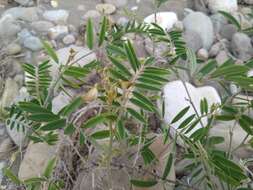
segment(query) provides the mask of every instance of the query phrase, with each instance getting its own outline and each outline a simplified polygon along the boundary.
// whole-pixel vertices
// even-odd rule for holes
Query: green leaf
[[[225,66],[217,68],[216,71],[214,71],[211,75],[211,77],[215,78],[220,77],[230,76],[245,75],[249,70],[250,69],[246,66],[242,65],[227,65],[229,66]]]
[[[5,176],[9,178],[11,181],[17,185],[18,185],[22,184],[21,180],[14,174],[13,173],[10,169],[6,168],[4,168],[3,171]]]
[[[66,135],[70,135],[74,133],[76,129],[73,124],[70,124],[65,128],[64,133]]]
[[[66,120],[64,119],[60,119],[55,121],[50,122],[47,124],[43,125],[40,129],[43,131],[50,131],[58,129],[64,128],[66,124]]]
[[[112,63],[114,65],[124,74],[130,77],[132,76],[128,69],[123,65],[115,58],[111,56],[108,56]]]
[[[123,123],[122,120],[119,120],[117,123],[117,132],[119,139],[123,140],[124,139],[127,137],[127,134]]]
[[[47,52],[47,53],[55,62],[59,64],[59,60],[57,55],[53,49],[46,41],[42,41],[42,43],[44,47]]]
[[[223,11],[219,11],[219,13],[223,15],[227,20],[237,27],[238,30],[241,30],[241,26],[239,22],[237,21],[235,17],[233,17],[230,13]]]
[[[175,123],[181,119],[188,111],[190,108],[190,106],[189,106],[185,108],[178,113],[173,119],[171,123],[171,124]]]
[[[91,19],[92,18],[89,18],[87,23],[86,30],[86,43],[89,48],[89,49],[93,49],[94,38],[93,23]]]
[[[147,110],[145,111],[153,112],[153,109],[143,102],[135,98],[131,98],[130,101],[131,102],[135,105],[141,108],[142,109]]]
[[[47,178],[50,178],[52,174],[56,164],[56,158],[54,158],[50,160],[49,161],[45,170],[44,171],[43,175]]]
[[[127,108],[128,113],[130,113],[130,115],[131,115],[135,118],[141,122],[145,124],[146,122],[146,121],[142,115],[134,110],[130,108]]]
[[[70,114],[80,107],[83,103],[83,101],[81,97],[79,97],[74,100],[68,105],[63,108],[60,112],[61,115],[66,116],[70,115]]]
[[[203,114],[207,114],[208,112],[208,103],[206,99],[207,98],[205,98],[201,100],[200,107],[201,112],[202,116]]]
[[[102,114],[95,116],[91,118],[82,125],[81,127],[86,129],[89,128],[95,127],[97,125],[101,123],[103,123],[109,120],[115,119],[114,116],[114,115],[106,113],[105,113],[103,114]]]
[[[240,126],[244,129],[242,130],[245,130],[248,134],[253,135],[253,130],[252,128],[253,122],[251,118],[245,115],[242,115],[240,119],[239,118],[239,122]]]
[[[98,131],[92,134],[91,137],[95,139],[99,140],[107,138],[111,137],[110,136],[110,131],[108,130],[100,130],[102,131]]]
[[[108,21],[106,17],[104,15],[103,20],[101,26],[100,32],[99,35],[99,44],[98,42],[100,48],[101,44],[102,45],[105,39],[107,29],[108,23]]]
[[[51,111],[47,109],[42,107],[37,104],[30,102],[19,102],[19,103],[18,107],[23,111],[25,111],[29,113],[47,113]]]
[[[233,115],[218,115],[215,117],[217,120],[226,121],[230,121],[235,119],[235,116]]]
[[[179,125],[178,129],[181,129],[185,127],[195,118],[195,114],[192,114],[192,115],[188,117]]]
[[[135,97],[147,105],[151,108],[152,108],[154,112],[155,108],[155,107],[153,103],[151,102],[153,101],[151,101],[146,97],[140,93],[135,91],[133,92],[132,92],[134,97]]]
[[[146,187],[149,188],[147,187],[152,187],[156,185],[158,182],[153,180],[154,181],[149,181],[135,180],[131,179],[133,180],[130,180],[131,184],[132,184],[137,187]]]
[[[195,52],[191,49],[189,48],[188,47],[186,52],[187,54],[188,61],[190,64],[190,69],[192,75],[195,71],[197,67],[197,60]]]
[[[173,163],[173,155],[171,152],[169,156],[164,170],[162,179],[165,180],[169,174],[171,169],[171,167]]]
[[[53,121],[59,119],[59,116],[53,114],[53,113],[47,112],[49,113],[38,113],[32,114],[27,117],[28,120],[39,122],[46,122]]]
[[[124,43],[124,46],[125,52],[127,56],[129,62],[131,66],[134,71],[138,71],[136,70],[140,67],[140,63],[137,57],[133,47],[130,41],[128,39],[127,42]]]

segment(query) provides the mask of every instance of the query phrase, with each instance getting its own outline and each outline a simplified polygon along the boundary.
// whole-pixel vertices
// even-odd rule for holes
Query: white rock
[[[207,0],[208,2],[208,7],[213,13],[216,12],[220,11],[221,9],[221,11],[232,12],[237,11],[238,7],[238,3],[237,0]]]
[[[191,106],[189,110],[180,120],[175,123],[170,126],[172,126],[171,130],[171,134],[175,137],[175,133],[179,126],[185,119],[193,114],[195,114],[195,112],[192,106],[188,100],[189,100],[189,98],[185,89],[182,81],[172,81],[174,82],[169,82],[164,88],[163,90],[165,107],[165,114],[164,119],[166,123],[170,124],[174,117],[181,111],[185,108],[189,106]],[[220,104],[221,102],[220,96],[214,88],[210,86],[208,86],[197,88],[192,85],[191,84],[186,82],[186,85],[194,105],[196,108],[198,112],[199,115],[200,113],[200,101],[206,97],[209,107],[214,104]],[[189,133],[185,135],[189,136],[198,129],[202,127],[200,123]],[[207,118],[203,116],[202,121],[205,127],[207,123]]]
[[[65,45],[69,45],[75,43],[75,39],[76,40],[74,36],[75,35],[70,34],[68,35],[67,35],[63,38],[63,42]]]
[[[58,39],[66,35],[67,33],[68,35],[69,30],[68,32],[68,27],[63,25],[57,25],[57,26],[50,28],[49,31],[48,36],[49,34],[49,38],[53,40]]]
[[[248,73],[248,77],[253,77],[253,70],[250,70]]]
[[[67,22],[69,16],[69,12],[65,10],[61,9],[62,10],[51,10],[44,12],[43,16],[46,20],[59,24],[63,24]]]
[[[23,7],[13,7],[15,8],[11,8],[7,10],[3,13],[3,16],[8,14],[11,15],[16,19],[18,19],[30,22],[37,21],[39,19],[38,12],[38,8],[36,7],[27,7],[29,8]]]
[[[47,33],[51,27],[52,28],[54,25],[54,24],[48,21],[36,21],[31,23],[31,27],[36,31],[38,32]]]
[[[197,53],[197,57],[201,59],[202,60],[207,60],[209,56],[208,51],[206,49],[202,48],[203,49],[199,49]]]
[[[24,180],[35,177],[40,177],[43,173],[47,165],[49,160],[51,160],[54,156],[56,152],[56,146],[51,146],[45,143],[38,143],[34,144],[30,143],[28,146],[28,147],[24,156],[24,158],[21,163],[18,174],[18,177],[22,180]]]
[[[58,96],[55,97],[52,101],[52,112],[56,114],[64,107],[70,103],[71,101],[71,97],[68,96],[65,92],[61,91]]]
[[[28,4],[32,1],[28,0],[15,0],[15,2],[16,2],[23,6],[30,5]]]
[[[154,23],[156,22],[154,21],[157,21],[156,23],[160,26],[165,30],[169,30],[173,28],[174,25],[178,20],[177,14],[173,12],[158,12],[156,15],[156,20],[155,19],[155,14],[150,15],[144,19],[144,22],[149,24]]]
[[[96,56],[94,52],[93,54],[88,48],[84,47],[77,46],[75,45],[71,45],[71,46],[57,50],[56,52],[59,59],[59,62],[60,64],[55,63],[52,59],[51,61],[52,65],[51,70],[51,75],[53,79],[56,79],[59,74],[59,65],[61,64],[65,65],[70,55],[70,51],[73,50],[76,52],[77,52],[72,62],[75,62],[74,66],[81,66],[81,67],[91,62],[92,61],[96,60]]]
[[[10,55],[14,55],[20,53],[22,49],[20,45],[15,43],[11,43],[13,44],[9,44],[6,49],[7,54]]]

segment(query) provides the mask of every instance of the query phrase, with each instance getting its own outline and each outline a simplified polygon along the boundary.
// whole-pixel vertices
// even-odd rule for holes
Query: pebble
[[[66,45],[69,45],[75,43],[75,39],[76,40],[74,36],[75,35],[70,34],[66,35],[63,39],[63,43]]]
[[[21,46],[20,45],[16,43],[11,43],[13,44],[8,45],[6,49],[6,53],[9,55],[15,55],[21,52],[22,50]]]
[[[40,39],[38,37],[32,36],[31,37],[27,37],[24,41],[24,47],[25,47],[33,51],[38,51],[42,49],[43,47],[43,46]]]
[[[32,22],[31,25],[32,29],[33,29],[38,32],[41,33],[46,33],[48,32],[50,28],[54,27],[54,24],[52,22],[40,20],[41,21]]]
[[[229,57],[226,51],[225,50],[221,50],[223,51],[220,51],[217,55],[215,59],[217,62],[219,66],[220,66],[229,59]]]
[[[97,4],[96,6],[96,10],[100,12],[101,14],[105,14],[108,15],[112,14],[116,11],[116,7],[112,4],[104,3],[100,3],[102,4]]]
[[[19,24],[12,15],[7,15],[9,14],[2,16],[0,19],[0,37],[1,39],[6,41],[7,39],[5,38],[15,37],[17,33],[21,30],[21,28]]]
[[[49,29],[48,35],[51,40],[54,40],[62,38],[66,35],[67,35],[69,31],[67,26],[63,25],[58,25],[54,27]]]
[[[59,10],[53,10],[45,11],[43,15],[44,18],[49,21],[59,24],[65,24],[67,21],[69,16],[69,12],[65,10],[61,9]]]
[[[117,8],[126,6],[128,3],[128,1],[126,0],[105,0],[105,3],[110,4],[112,4],[117,7]]]
[[[208,7],[213,13],[216,12],[220,11],[233,12],[237,11],[238,7],[238,3],[237,0],[207,0]]]
[[[5,15],[11,15],[15,18],[14,19],[18,20],[19,19],[24,21],[31,22],[39,20],[38,9],[37,7],[14,7],[9,9],[8,9],[3,13],[3,17]]]
[[[209,55],[208,56],[208,51],[207,50],[202,48],[203,49],[198,50],[197,55],[198,58],[205,61],[206,60],[208,59]]]
[[[209,52],[209,56],[212,57],[218,56],[216,55],[220,52],[221,48],[221,45],[222,47],[221,43],[218,42],[214,44],[211,48]]]

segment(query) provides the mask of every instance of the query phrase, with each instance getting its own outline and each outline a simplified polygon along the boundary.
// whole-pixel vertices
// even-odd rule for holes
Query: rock
[[[252,23],[250,19],[240,12],[235,12],[231,13],[234,18],[239,22],[242,30],[251,28],[252,27]]]
[[[145,42],[145,50],[151,55],[155,54],[153,55],[156,57],[161,57],[167,50],[168,52],[168,44],[164,43],[160,42],[162,43],[158,43],[154,44],[152,40],[150,38],[146,38],[144,42]]]
[[[6,40],[6,38],[15,37],[16,37],[16,35],[21,29],[20,25],[18,23],[12,15],[7,14],[3,16],[2,17],[0,20],[0,37],[2,40]]]
[[[198,58],[205,61],[206,60],[208,59],[209,55],[208,56],[208,51],[207,50],[202,48],[203,49],[198,50],[197,55]]]
[[[38,143],[34,144],[30,143],[27,149],[19,169],[18,176],[21,180],[25,180],[30,178],[43,176],[42,175],[50,159],[51,160],[55,155],[57,150],[56,146],[49,145],[45,143]]]
[[[173,28],[174,24],[178,21],[177,14],[173,12],[160,12],[156,13],[156,21],[155,18],[155,14],[150,15],[145,18],[144,21],[144,22],[149,24],[154,23],[155,23],[155,22],[165,30],[169,30]]]
[[[2,109],[8,107],[10,107],[13,103],[13,102],[17,95],[19,91],[19,88],[17,84],[13,79],[9,78],[5,81],[5,86],[0,103],[0,108]]]
[[[130,20],[126,17],[121,17],[117,20],[117,24],[122,26],[126,26],[129,21]]]
[[[62,10],[53,10],[45,11],[43,15],[44,18],[49,21],[59,24],[65,24],[67,21],[69,16],[69,12],[65,10],[61,9]]]
[[[22,44],[23,45],[26,38],[32,37],[32,35],[30,31],[26,28],[22,29],[18,34],[18,38],[21,45]]]
[[[209,56],[212,57],[218,56],[217,55],[220,51],[222,46],[221,43],[218,42],[214,44],[211,48],[209,52]]]
[[[88,19],[88,18],[92,18],[92,19],[96,18],[100,18],[101,16],[101,14],[96,10],[90,10],[88,11],[87,11],[85,15],[84,14],[83,18],[86,22]]]
[[[71,97],[64,92],[62,92],[64,91],[60,92],[58,96],[55,97],[52,101],[52,112],[56,114],[64,107],[70,103],[71,101]]]
[[[238,5],[236,4],[238,4],[237,0],[207,0],[208,7],[213,13],[217,12],[221,10],[221,11],[232,12],[237,11],[238,7]]]
[[[193,52],[197,52],[201,47],[202,49],[203,43],[203,42],[201,38],[198,34],[197,32],[189,30],[188,30],[183,33],[183,37],[187,45],[187,47],[191,48],[191,49],[195,51]]]
[[[249,5],[253,5],[253,0],[243,0],[244,2],[245,3]]]
[[[181,21],[177,21],[174,25],[173,27],[177,30],[182,31],[183,31],[184,27],[182,22]]]
[[[20,53],[22,50],[21,46],[19,44],[13,43],[11,44],[9,44],[6,48],[6,53],[9,55],[14,55]]]
[[[84,47],[80,47],[75,45],[71,45],[71,46],[57,50],[56,53],[59,59],[59,63],[62,64],[66,64],[66,62],[68,59],[70,55],[70,51],[75,50],[73,51],[77,52],[72,62],[77,62],[73,65],[76,66],[81,66],[81,67],[91,62],[92,61],[96,60],[96,56],[94,52],[93,54],[88,48]],[[55,63],[52,59],[51,61],[52,65],[51,70],[51,75],[53,78],[54,79],[58,76],[59,72],[59,64]]]
[[[247,75],[249,77],[253,77],[253,70],[250,70]]]
[[[30,36],[32,37],[27,37],[24,41],[24,47],[25,47],[33,51],[38,51],[42,49],[43,47],[43,46],[39,38],[34,36]]]
[[[188,100],[189,98],[185,89],[182,81],[174,81],[167,84],[166,84],[163,90],[163,92],[164,96],[163,96],[165,108],[165,112],[164,119],[167,124],[170,124],[173,118],[181,111],[188,106],[190,106],[190,108],[186,114],[178,121],[175,123],[171,124],[171,131],[170,131],[173,137],[175,137],[175,133],[181,123],[187,118],[193,114],[195,114],[194,110],[192,106]],[[210,107],[214,104],[220,104],[221,100],[219,95],[215,89],[213,87],[207,86],[197,88],[192,85],[191,84],[186,82],[186,86],[188,90],[191,97],[192,101],[196,108],[198,112],[199,115],[200,113],[200,103],[203,98],[207,98],[208,106]],[[188,137],[194,132],[202,127],[200,123],[198,123],[193,130],[186,134]],[[205,127],[207,124],[207,117],[203,117],[201,121]]]
[[[63,38],[63,42],[65,45],[69,45],[75,43],[76,39],[75,39],[74,35],[70,34],[68,35],[67,35]]]
[[[50,39],[55,40],[63,37],[68,34],[69,30],[68,32],[68,27],[64,25],[58,25],[54,27],[49,29],[49,33],[48,34]]]
[[[127,0],[105,0],[104,2],[108,4],[112,4],[117,7],[117,8],[126,6],[128,2]]]
[[[235,25],[231,24],[226,24],[228,25],[224,25],[221,29],[220,33],[222,37],[228,39],[228,40],[232,40],[233,35],[238,31]]]
[[[184,27],[186,31],[193,31],[197,33],[201,38],[203,43],[203,48],[209,50],[214,40],[214,33],[213,26],[212,22],[210,18],[204,14],[200,12],[193,12],[186,16],[183,21]]]
[[[30,0],[16,0],[14,1],[20,4],[20,5],[25,6],[29,5],[31,2]]]
[[[218,34],[223,27],[223,26],[227,24],[228,22],[224,16],[218,13],[211,15],[210,18],[213,24],[215,34]]]
[[[32,29],[40,33],[46,33],[48,32],[50,28],[54,27],[54,24],[48,21],[44,21],[40,20],[42,21],[36,21],[31,23],[31,25]]]
[[[210,136],[220,136],[224,138],[224,142],[220,144],[217,145],[217,148],[221,149],[219,150],[227,151],[229,150],[230,142],[230,127],[231,129],[234,125],[235,121],[231,121],[229,122],[222,122],[218,123],[211,128],[209,132]],[[247,135],[247,133],[237,124],[236,124],[233,131],[232,141],[231,146],[232,150],[236,148],[240,145],[242,141]],[[235,151],[234,154],[238,157],[243,159],[252,157],[253,156],[253,152],[251,148],[249,147],[242,147]],[[250,139],[249,137],[246,141],[246,144]]]
[[[112,14],[116,11],[116,7],[112,4],[104,3],[100,3],[102,4],[97,4],[96,6],[96,10],[100,12],[101,14],[105,14],[108,15]]]
[[[229,59],[229,56],[228,56],[226,51],[223,50],[219,52],[215,59],[216,59],[217,62],[219,66],[220,66]]]
[[[252,58],[253,54],[253,48],[252,46],[250,37],[243,33],[235,33],[232,38],[231,47],[231,49],[234,55],[238,58],[243,61],[246,61]]]
[[[7,158],[12,150],[14,144],[12,142],[10,138],[7,138],[3,140],[0,145],[0,159],[2,160]]]
[[[18,19],[26,21],[31,22],[39,20],[38,11],[37,7],[27,7],[29,8],[21,7],[13,7],[15,8],[11,8],[7,10],[3,13],[3,17],[5,15],[11,15],[15,18],[13,19]]]

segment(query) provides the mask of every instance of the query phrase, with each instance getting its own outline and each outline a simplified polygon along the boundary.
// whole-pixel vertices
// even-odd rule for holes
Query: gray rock
[[[231,47],[231,49],[233,53],[235,56],[243,61],[246,61],[250,59],[253,55],[253,48],[252,46],[250,37],[243,33],[235,33],[232,38]]]
[[[0,159],[3,160],[1,159],[6,159],[6,156],[7,158],[14,144],[13,143],[10,138],[7,138],[3,140],[0,145]]]
[[[232,12],[237,11],[238,7],[238,5],[236,4],[238,4],[237,0],[206,0],[208,7],[211,11],[212,12],[217,12],[221,10],[221,11]]]
[[[195,52],[199,50],[199,49],[203,47],[203,42],[201,38],[198,34],[197,32],[189,30],[188,30],[184,32],[183,36],[186,43],[188,47],[195,51]]]
[[[108,15],[112,14],[116,11],[116,7],[112,4],[102,3],[101,4],[97,4],[96,6],[96,10],[100,12],[101,14],[105,14]]]
[[[53,10],[45,11],[43,15],[44,18],[49,21],[59,24],[65,24],[67,21],[69,16],[69,12],[65,10],[61,9],[62,10]]]
[[[210,18],[213,24],[214,30],[215,33],[219,33],[223,26],[228,23],[224,16],[220,14],[216,13],[218,14],[214,14],[210,16]]]
[[[49,29],[48,35],[51,40],[54,40],[62,38],[66,35],[67,35],[69,31],[67,26],[63,25],[58,25]]]
[[[16,19],[18,19],[26,21],[31,22],[39,20],[38,11],[37,7],[27,7],[29,8],[21,7],[13,7],[15,8],[11,8],[7,10],[2,14],[4,15],[8,15],[8,14],[13,16]]]
[[[203,43],[203,48],[209,50],[214,40],[214,34],[213,25],[210,18],[204,14],[200,12],[193,12],[186,16],[183,21],[184,27],[186,31],[188,30],[196,32],[201,38]]]
[[[115,5],[117,8],[126,6],[128,2],[127,0],[105,0],[105,3],[107,3]]]
[[[25,39],[32,36],[31,32],[26,28],[22,29],[18,34],[18,38],[20,43],[23,44],[24,44]]]
[[[4,15],[0,20],[0,37],[1,39],[6,41],[7,39],[11,37],[15,37],[17,33],[21,30],[21,27],[20,26],[12,15]]]
[[[243,0],[244,2],[245,3],[251,5],[253,5],[253,0]]]
[[[161,57],[167,50],[168,52],[168,45],[165,43],[158,43],[154,44],[152,40],[150,38],[146,38],[145,41],[145,50],[151,55],[155,54],[153,55],[156,57]]]
[[[125,17],[121,17],[117,20],[117,24],[122,26],[126,26],[129,21],[129,19]]]
[[[38,51],[42,49],[43,47],[43,46],[40,39],[38,37],[32,36],[31,37],[27,37],[24,41],[24,47],[25,47],[33,51]]]
[[[63,42],[65,45],[69,45],[75,43],[75,39],[76,40],[74,35],[70,34],[68,35],[67,35],[63,38]]]
[[[226,24],[228,25],[224,25],[221,29],[220,33],[222,37],[227,39],[230,40],[232,39],[233,35],[237,32],[237,28],[232,24]]]
[[[220,51],[216,57],[217,58],[215,58],[219,66],[221,66],[224,62],[228,60],[229,58],[226,51],[222,50],[224,51]]]
[[[46,33],[48,32],[50,28],[54,27],[54,24],[48,21],[35,21],[37,22],[32,22],[31,25],[32,29],[38,32],[42,33]]]
[[[60,110],[71,102],[71,97],[66,94],[67,93],[61,92],[60,91],[59,95],[56,96],[52,101],[52,112],[56,114],[58,114],[58,113]]]
[[[20,45],[15,43],[11,43],[13,44],[9,44],[6,49],[6,53],[9,55],[14,55],[20,53],[22,49]]]
[[[29,5],[32,1],[30,0],[16,0],[14,1],[20,4],[20,5],[25,6]]]
[[[218,56],[217,55],[220,51],[222,46],[221,43],[218,42],[214,44],[211,48],[209,52],[209,56],[212,57]]]

